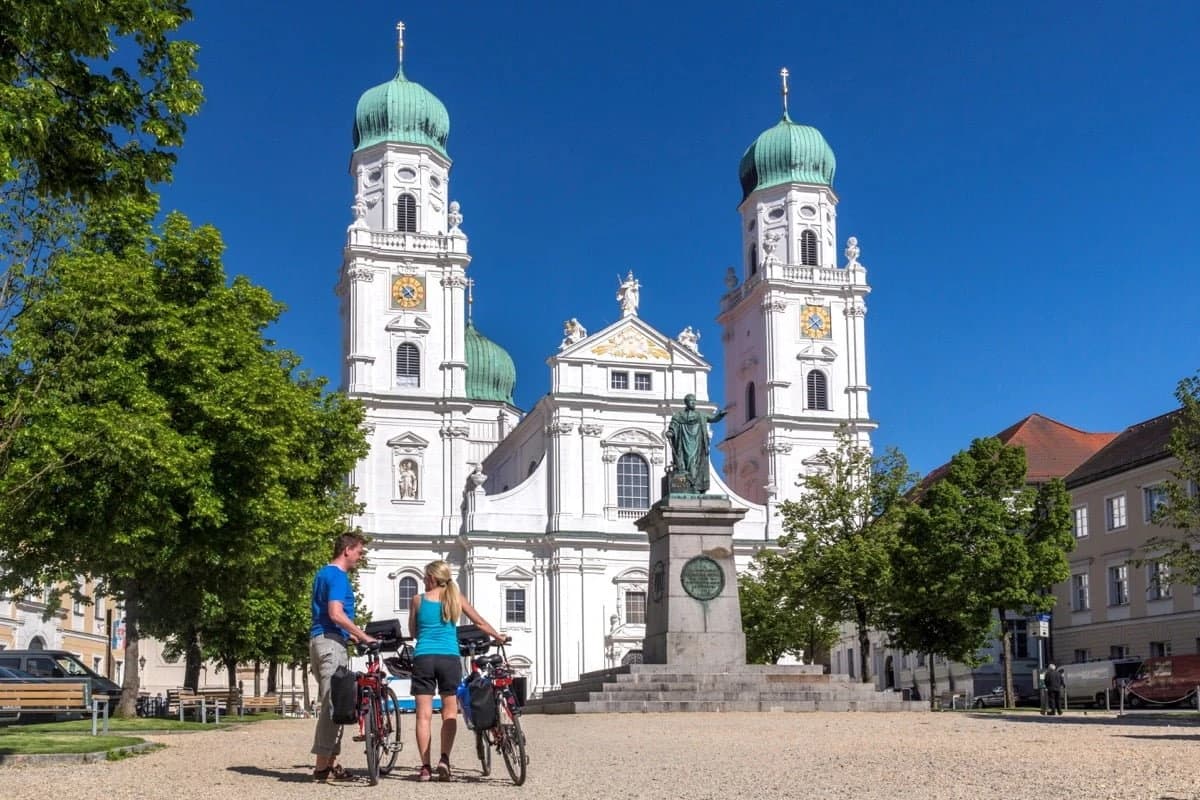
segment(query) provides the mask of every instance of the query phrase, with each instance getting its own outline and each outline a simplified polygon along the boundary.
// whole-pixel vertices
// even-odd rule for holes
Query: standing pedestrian
[[[457,700],[455,692],[462,676],[462,665],[457,636],[457,622],[464,614],[486,634],[496,640],[502,639],[499,633],[480,616],[457,588],[448,563],[440,560],[429,563],[424,570],[424,594],[413,598],[410,609],[409,630],[416,639],[411,689],[416,705],[416,736],[421,763],[419,781],[431,781],[433,774],[430,757],[433,698],[435,693],[442,698],[441,752],[437,768],[438,780],[447,781],[451,778],[450,753],[455,739],[457,723]]]
[[[361,534],[354,532],[340,535],[334,543],[334,556],[331,562],[319,570],[313,579],[311,600],[312,624],[310,631],[310,658],[319,684],[317,722],[311,752],[317,756],[312,779],[320,782],[331,780],[353,780],[354,776],[336,761],[340,752],[341,726],[333,722],[330,689],[331,678],[339,666],[348,666],[347,644],[350,639],[363,643],[376,641],[354,623],[354,593],[348,574],[361,560],[365,551],[365,539]]]
[[[1047,715],[1063,715],[1063,698],[1065,687],[1065,682],[1062,672],[1056,668],[1055,664],[1050,663],[1044,676],[1043,681],[1047,694]]]

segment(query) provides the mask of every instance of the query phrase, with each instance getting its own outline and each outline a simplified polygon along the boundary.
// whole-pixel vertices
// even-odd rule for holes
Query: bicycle
[[[357,654],[367,656],[367,671],[356,673],[357,695],[356,711],[359,734],[353,739],[364,742],[366,754],[368,783],[373,786],[378,784],[380,775],[388,775],[393,768],[402,747],[400,706],[398,699],[393,690],[387,686],[387,677],[380,665],[380,650],[399,650],[400,656],[386,659],[385,663],[390,673],[400,678],[406,665],[411,676],[411,649],[407,643],[408,637],[390,636],[370,644],[357,646]],[[409,654],[405,665],[405,651]]]
[[[491,752],[493,748],[501,754],[510,777],[515,785],[520,786],[525,782],[529,760],[526,751],[526,738],[520,722],[521,707],[513,688],[513,674],[504,645],[511,643],[511,637],[506,637],[504,642],[468,637],[460,637],[460,653],[471,660],[472,674],[463,679],[466,686],[478,682],[491,683],[496,704],[494,725],[475,730],[476,748],[484,776],[491,775]],[[485,655],[494,646],[500,651],[491,655]]]

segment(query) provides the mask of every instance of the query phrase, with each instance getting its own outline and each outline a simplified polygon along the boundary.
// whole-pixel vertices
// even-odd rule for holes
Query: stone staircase
[[[928,711],[928,704],[918,701],[904,701],[898,693],[876,691],[873,685],[856,682],[846,676],[821,674],[821,666],[744,665],[740,666],[695,666],[638,664],[582,674],[579,679],[527,702],[525,713],[565,714],[574,713],[691,712],[752,712],[873,711],[877,712]]]

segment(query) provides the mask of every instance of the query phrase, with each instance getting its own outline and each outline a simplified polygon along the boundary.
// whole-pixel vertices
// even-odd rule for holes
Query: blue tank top
[[[446,622],[442,619],[442,605],[440,601],[431,600],[423,594],[417,614],[417,644],[414,650],[414,656],[433,655],[443,655],[460,656],[456,632],[457,628],[456,621]]]

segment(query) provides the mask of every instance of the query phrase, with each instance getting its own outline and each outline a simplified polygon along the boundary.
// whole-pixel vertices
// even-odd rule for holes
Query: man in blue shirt
[[[340,750],[341,726],[334,723],[331,716],[330,681],[338,666],[348,666],[347,644],[350,639],[365,644],[376,641],[354,623],[354,592],[347,573],[356,567],[365,553],[365,539],[360,533],[344,533],[335,542],[333,560],[317,572],[312,585],[312,625],[310,633],[310,659],[317,676],[319,687],[317,724],[311,752],[317,756],[313,776],[316,781],[352,779],[352,775],[336,762]]]

